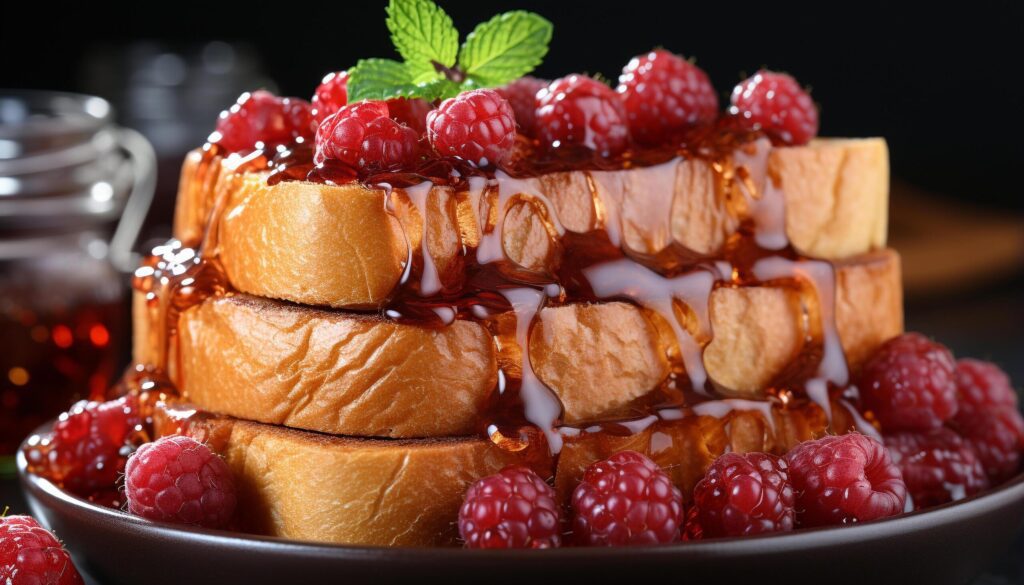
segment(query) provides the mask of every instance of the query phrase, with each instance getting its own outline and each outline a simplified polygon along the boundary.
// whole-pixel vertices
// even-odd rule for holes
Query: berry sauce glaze
[[[439,272],[427,243],[409,245],[403,278],[380,309],[383,318],[439,328],[460,318],[480,322],[492,332],[502,366],[489,411],[479,422],[479,431],[502,448],[520,451],[540,440],[557,456],[565,439],[587,434],[613,439],[700,414],[725,419],[739,412],[759,412],[771,428],[778,410],[811,408],[837,433],[854,427],[877,437],[877,432],[846,402],[842,392],[848,383],[848,366],[835,324],[835,270],[829,262],[800,256],[786,238],[784,186],[768,174],[768,158],[773,147],[767,138],[730,127],[727,121],[693,132],[680,147],[630,151],[605,159],[584,150],[546,152],[519,135],[513,156],[503,167],[485,172],[451,160],[425,160],[412,170],[359,177],[353,169],[329,162],[315,166],[309,143],[244,154],[226,154],[215,144],[205,145],[195,184],[215,182],[223,165],[237,172],[261,172],[270,186],[287,180],[330,184],[358,183],[380,191],[381,203],[409,233],[410,219],[423,234],[444,205],[435,198],[472,211],[478,235],[468,242],[461,233],[455,268]],[[561,402],[534,371],[526,344],[542,307],[609,300],[632,303],[670,329],[676,341],[667,354],[672,373],[663,383],[606,421],[579,427],[563,424]],[[799,294],[803,310],[801,328],[808,341],[801,352],[771,385],[764,401],[741,400],[706,374],[702,354],[715,335],[710,326],[709,297],[716,288],[753,285],[791,288]],[[203,238],[193,242],[173,241],[157,248],[136,274],[133,287],[144,294],[157,339],[142,341],[160,349],[158,362],[129,369],[123,387],[159,396],[174,395],[173,385],[164,374],[175,355],[177,313],[207,298],[232,292],[218,262],[217,227],[225,211],[223,197],[212,203]],[[714,188],[737,227],[713,255],[698,253],[673,240],[670,222],[674,188],[678,169],[690,159],[705,160],[713,171]],[[502,243],[506,219],[515,205],[533,205],[556,257],[551,270],[533,271],[513,262]],[[567,228],[554,202],[560,182],[583,180],[590,194],[594,227],[582,232]],[[628,221],[641,224],[647,240],[638,247],[620,212],[624,186],[613,178],[623,172],[644,174],[646,211]]]

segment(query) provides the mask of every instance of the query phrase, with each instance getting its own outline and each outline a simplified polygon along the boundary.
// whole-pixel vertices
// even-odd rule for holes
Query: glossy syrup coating
[[[403,197],[414,204],[425,180],[456,190],[456,197],[471,196],[475,177],[483,180],[484,192],[480,198],[481,216],[495,218],[480,226],[479,240],[461,248],[456,265],[462,277],[439,288],[428,268],[432,260],[428,248],[409,253],[411,266],[382,311],[385,318],[437,327],[455,318],[479,321],[490,329],[502,354],[525,346],[542,307],[601,300],[610,294],[658,313],[657,295],[677,296],[668,285],[671,279],[692,277],[743,286],[787,282],[820,319],[811,323],[812,341],[773,386],[827,405],[829,388],[840,388],[846,381],[845,363],[834,327],[834,273],[829,263],[806,260],[786,244],[778,214],[782,194],[763,177],[747,177],[748,169],[762,167],[771,150],[756,136],[737,130],[725,119],[720,126],[693,130],[688,143],[678,148],[631,151],[613,159],[566,148],[556,154],[539,149],[534,156],[510,159],[501,173],[487,172],[445,161],[427,161],[412,171],[378,172],[362,180],[385,185],[388,202]],[[559,234],[565,257],[554,274],[531,273],[509,261],[503,240],[506,218],[493,212],[509,208],[523,179],[572,168],[617,168],[654,165],[682,156],[708,160],[734,195],[773,212],[741,219],[737,235],[718,254],[733,270],[723,274],[718,264],[686,249],[670,248],[648,257],[628,254],[617,217],[603,217],[596,231],[571,237],[550,201],[539,199],[547,232]],[[510,359],[522,362],[519,369],[505,369],[501,374],[503,387],[490,414],[482,419],[478,428],[495,442],[512,448],[538,426],[553,452],[560,450],[562,408],[557,397],[540,381],[520,350]],[[673,376],[668,393],[652,393],[647,413],[715,398],[718,393],[703,371],[701,355],[714,336],[674,326],[672,334],[682,350],[668,354],[674,369],[687,376]],[[330,162],[314,166],[310,148],[299,145],[273,154],[256,152],[235,165],[239,173],[269,169],[268,184],[301,179],[323,182],[351,181],[357,176]],[[611,292],[619,279],[639,270],[656,276],[663,284],[625,296]],[[677,299],[700,314],[707,310],[707,292]],[[210,147],[200,168],[222,165],[222,154]],[[212,275],[217,274],[216,245],[204,244]],[[220,212],[214,205],[206,233],[216,235]],[[515,315],[514,326],[500,326],[494,315]],[[592,194],[594,209],[611,208],[595,190]],[[807,380],[816,380],[812,397],[803,386]],[[402,225],[409,219],[395,209],[395,216]],[[426,199],[419,204],[418,215],[422,219]],[[662,314],[669,324],[677,320],[674,315]]]

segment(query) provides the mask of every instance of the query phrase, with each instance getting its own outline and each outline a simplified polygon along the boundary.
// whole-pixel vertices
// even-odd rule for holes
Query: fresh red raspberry
[[[575,74],[557,80],[537,93],[537,107],[536,118],[539,139],[554,147],[584,146],[603,156],[616,155],[627,148],[629,140],[629,133],[625,107],[615,92],[606,85],[586,76]]]
[[[332,72],[325,75],[311,100],[312,113],[317,124],[322,123],[324,119],[333,114],[347,104],[347,85],[348,75],[346,71]]]
[[[683,519],[682,494],[672,483],[668,475],[647,457],[634,451],[622,451],[605,460],[594,463],[585,472],[582,480],[573,493],[572,506],[574,513],[574,540],[582,546],[614,546],[669,543],[678,540]]]
[[[927,430],[939,427],[957,412],[957,403],[955,377],[955,363],[951,352],[944,346],[916,333],[907,333],[887,341],[868,360],[862,368],[858,385],[864,407],[872,412],[886,432],[901,430]]]
[[[887,450],[881,443],[864,435],[853,433],[848,435],[829,436],[799,444],[786,455],[792,485],[797,497],[797,523],[802,526],[814,526],[844,524],[868,521],[903,513],[906,501],[907,489],[898,466],[893,463]]]
[[[1007,374],[994,363],[968,358],[957,360],[955,377],[959,403],[959,410],[963,413],[985,410],[1017,409],[1018,399]]]
[[[752,130],[763,130],[775,144],[788,145],[799,145],[806,144],[817,135],[819,124],[819,113],[810,96],[793,77],[780,73],[762,70],[735,87],[732,93],[730,113],[738,118],[742,125]]]
[[[689,509],[686,527],[687,539],[740,536],[792,530],[795,522],[794,494],[785,460],[767,453],[727,453],[716,459],[695,487],[693,495],[694,505]]]
[[[719,105],[717,95],[706,73],[694,64],[666,50],[658,49],[632,59],[623,70],[616,90],[624,102],[631,136],[639,142],[650,145],[663,144],[677,137],[689,127],[712,122],[717,118]]]
[[[231,108],[221,113],[216,127],[216,131],[210,138],[211,142],[215,142],[230,152],[241,152],[250,151],[258,147],[260,143],[267,148],[290,144],[298,139],[307,140],[312,139],[316,127],[311,105],[304,100],[296,98],[280,98],[264,90],[260,90],[250,93],[243,93]]]
[[[129,459],[126,469],[125,493],[129,512],[152,520],[217,528],[223,527],[231,520],[236,504],[236,495],[234,482],[226,463],[205,445],[187,436],[176,435],[161,438],[154,442],[145,444]]]
[[[338,160],[353,168],[365,171],[395,170],[412,165],[416,159],[418,148],[418,138],[415,131],[392,120],[389,116],[389,106],[383,101],[366,101],[346,106],[325,120],[317,130],[314,163],[320,164],[329,159]]]
[[[492,89],[482,89],[462,93],[442,102],[438,108],[427,114],[427,138],[438,154],[464,160],[477,167],[495,166],[505,161],[512,152],[516,135],[516,123],[514,114],[508,101]]]
[[[51,449],[46,454],[47,459],[43,464],[48,476],[62,485],[67,491],[85,497],[95,493],[114,489],[118,479],[124,469],[132,438],[140,421],[137,400],[133,395],[106,402],[79,402],[58,418],[53,430]]]
[[[325,119],[348,104],[347,87],[348,74],[344,71],[328,73],[319,85],[311,102],[316,123],[320,124]],[[391,118],[400,123],[408,126],[420,134],[425,133],[425,117],[432,107],[426,101],[419,99],[396,98],[387,101]]]
[[[54,535],[40,526],[33,518],[25,516],[0,517],[0,583],[8,585],[81,585],[83,580],[74,565],[69,554]]]
[[[958,415],[952,425],[974,450],[982,464],[991,483],[997,485],[1011,478],[1020,471],[1022,450],[1024,452],[1024,419],[1016,409],[988,410],[971,411]]]
[[[964,498],[988,488],[988,480],[980,461],[972,448],[962,439],[949,429],[941,428],[927,433],[898,433],[885,437],[885,443],[893,460],[900,468],[915,509],[922,509]]]
[[[524,76],[503,87],[495,90],[509,102],[512,108],[521,133],[530,137],[536,136],[537,129],[536,118],[536,111],[537,93],[548,86],[549,82],[530,76]]]
[[[459,530],[467,548],[552,548],[561,546],[561,525],[560,510],[554,490],[531,469],[521,466],[509,466],[498,473],[481,479],[474,483],[467,492],[459,513]]]

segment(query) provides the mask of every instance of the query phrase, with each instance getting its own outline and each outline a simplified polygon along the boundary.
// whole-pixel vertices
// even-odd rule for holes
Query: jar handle
[[[146,138],[135,130],[117,127],[116,132],[119,144],[128,153],[132,164],[133,184],[122,214],[109,244],[111,262],[116,269],[127,274],[134,271],[139,261],[139,256],[133,250],[153,199],[156,186],[156,154]]]

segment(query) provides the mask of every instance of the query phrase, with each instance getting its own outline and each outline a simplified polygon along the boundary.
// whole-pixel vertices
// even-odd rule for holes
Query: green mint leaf
[[[441,100],[456,96],[461,91],[459,85],[443,77],[418,85],[415,94],[408,97],[418,97],[430,101]]]
[[[404,64],[397,61],[385,59],[362,59],[352,68],[348,70],[349,78],[347,84],[348,102],[353,103],[364,100],[382,100],[403,95],[410,91],[415,91],[417,87],[408,68]]]
[[[410,77],[413,83],[418,85],[428,83],[445,77],[443,73],[438,71],[431,65],[424,65],[419,63],[405,62],[405,66],[409,72]]]
[[[412,71],[414,78],[421,78],[434,71],[433,61],[448,67],[455,65],[458,48],[458,33],[450,17],[431,0],[390,0],[387,10],[387,25],[396,48]]]
[[[349,70],[349,79],[347,85],[349,104],[364,100],[386,100],[399,97],[410,98],[420,98],[430,101],[452,97],[459,93],[459,86],[436,71],[431,78],[418,82],[407,64],[387,59],[366,59],[358,61],[356,66]]]
[[[552,36],[553,26],[549,21],[533,13],[524,11],[513,11],[496,16],[479,25],[468,35],[459,52],[458,63],[463,72],[480,86],[500,86],[531,72],[539,64],[546,53]]]

